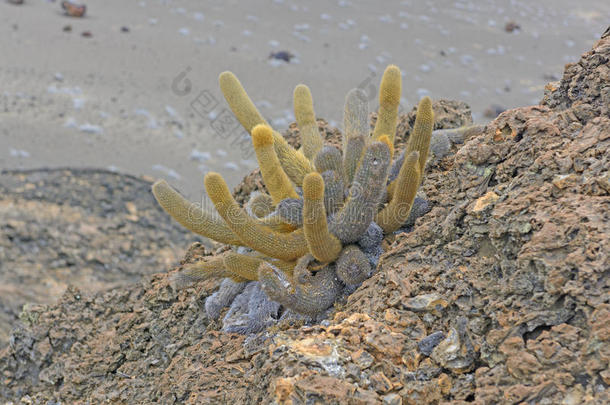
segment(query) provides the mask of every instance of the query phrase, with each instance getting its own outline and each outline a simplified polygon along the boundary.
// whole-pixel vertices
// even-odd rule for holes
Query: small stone
[[[128,212],[132,215],[137,215],[137,207],[133,202],[129,201],[125,203],[125,206]]]
[[[392,385],[391,381],[387,378],[383,372],[378,372],[372,375],[371,375],[370,379],[371,387],[377,392],[381,394],[386,393],[392,389]]]
[[[452,386],[452,381],[450,376],[444,373],[439,376],[437,382],[443,394],[443,395],[447,395],[450,393]]]
[[[571,391],[567,393],[562,402],[561,405],[575,405],[582,404],[583,402],[583,394],[584,394],[582,386],[578,385],[576,385]]]
[[[559,174],[561,175],[555,175],[552,181],[553,185],[561,190],[562,190],[570,186],[577,185],[580,181],[581,177],[575,173],[570,174],[566,175]]]
[[[288,400],[294,389],[294,378],[277,378],[275,381],[275,396],[278,403],[283,403]]]
[[[406,366],[407,370],[411,372],[415,372],[419,366],[422,358],[421,354],[419,354],[413,351],[412,351],[405,353],[401,358],[402,363]]]
[[[273,52],[269,55],[269,59],[281,60],[287,63],[290,63],[291,59],[295,57],[294,56],[293,54],[287,51],[279,51],[277,52]]]
[[[436,162],[448,154],[451,148],[451,143],[447,135],[441,132],[435,131],[432,134],[430,145],[430,151],[432,155],[432,160]]]
[[[406,300],[403,304],[406,309],[416,312],[436,312],[440,309],[446,308],[448,304],[447,301],[438,294],[434,293],[424,294],[413,297]]]
[[[361,373],[360,369],[357,365],[352,363],[348,363],[346,367],[346,376],[351,378],[355,380],[359,380],[361,377]]]
[[[430,357],[441,366],[456,373],[461,373],[469,371],[472,367],[474,363],[473,353],[471,353],[467,344],[460,338],[460,334],[452,327],[448,336],[434,348]]]
[[[309,338],[297,341],[291,346],[295,351],[307,357],[324,357],[332,355],[332,347],[329,343],[325,341],[321,341],[317,339]]]
[[[427,356],[430,356],[434,348],[445,338],[445,334],[441,331],[437,331],[427,336],[418,342],[418,348],[421,353]]]
[[[366,369],[366,368],[370,367],[374,360],[374,358],[366,351],[362,349],[361,349],[351,354],[351,358],[352,356],[352,361],[362,369]]]
[[[63,8],[66,15],[72,17],[77,17],[79,18],[84,16],[86,12],[86,6],[82,4],[78,4],[74,2],[70,1],[63,1],[61,4],[62,8]]]
[[[540,371],[541,366],[536,357],[527,351],[523,350],[509,355],[506,361],[506,365],[508,373],[517,379],[522,379]]]
[[[607,369],[600,372],[600,375],[602,379],[606,385],[610,385],[610,370],[608,369]]]
[[[596,178],[596,181],[600,187],[604,189],[606,193],[610,194],[610,173],[606,173],[606,174]]]
[[[519,24],[514,21],[510,21],[506,23],[504,29],[506,32],[511,33],[515,31],[519,31],[521,28]]]
[[[492,191],[490,191],[483,196],[477,199],[473,208],[473,212],[479,212],[483,211],[486,207],[496,202],[499,198],[499,196],[495,193]]]
[[[527,386],[523,384],[516,384],[506,389],[504,393],[504,397],[511,403],[522,403],[523,400],[530,396],[535,392],[535,388]]]
[[[522,336],[512,336],[505,339],[500,345],[498,349],[502,353],[507,356],[520,350],[524,349],[524,342]]]
[[[383,398],[383,404],[386,405],[402,405],[402,399],[399,394],[394,393],[390,393],[392,394],[385,395]]]

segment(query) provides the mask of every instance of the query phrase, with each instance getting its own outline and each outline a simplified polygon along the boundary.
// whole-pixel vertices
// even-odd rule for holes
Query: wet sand
[[[256,164],[249,148],[242,150],[243,129],[220,126],[227,107],[217,86],[217,74],[226,69],[236,73],[263,114],[280,131],[293,120],[291,96],[295,84],[306,83],[312,90],[317,115],[340,126],[345,92],[356,86],[374,89],[386,64],[395,63],[404,71],[402,108],[409,111],[422,95],[463,100],[472,106],[475,122],[488,122],[484,111],[495,105],[506,108],[535,104],[541,97],[545,83],[559,79],[565,63],[575,62],[603,32],[610,19],[610,3],[595,0],[569,1],[503,2],[386,1],[382,10],[376,2],[354,1],[306,2],[260,0],[250,1],[119,1],[89,2],[86,18],[64,17],[58,2],[28,0],[18,7],[2,0],[0,4],[0,168],[58,167],[63,166],[109,168],[132,174],[166,178],[192,199],[201,197],[203,172],[220,171],[233,186]],[[269,58],[271,52],[288,51],[295,56],[289,63]],[[511,21],[521,28],[508,33],[504,28]]]

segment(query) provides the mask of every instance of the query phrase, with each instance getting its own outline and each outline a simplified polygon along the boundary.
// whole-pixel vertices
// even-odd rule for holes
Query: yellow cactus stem
[[[392,141],[391,143],[389,136],[387,135],[383,135],[379,137],[378,141],[381,142],[385,143],[388,147],[390,152],[390,159],[393,159],[394,153],[394,146]]]
[[[226,100],[237,119],[250,135],[255,126],[261,124],[268,125],[249,97],[241,84],[235,75],[231,72],[226,72],[220,73],[219,80],[221,90]],[[291,180],[298,186],[302,186],[302,181],[305,175],[313,170],[310,161],[301,153],[297,151],[286,142],[282,135],[273,131],[274,147],[278,158],[285,172]]]
[[[385,70],[381,82],[379,96],[379,107],[377,119],[372,138],[377,139],[386,133],[393,144],[396,130],[401,93],[401,73],[399,68],[394,65],[389,65]]]
[[[193,232],[221,243],[235,245],[244,245],[238,237],[220,218],[186,199],[176,191],[164,180],[160,180],[153,184],[152,189],[153,194],[160,205],[171,217],[183,226]]]
[[[261,263],[265,262],[266,260],[260,257],[246,255],[233,252],[227,252],[223,257],[225,269],[232,274],[246,280],[258,280],[258,269]],[[281,270],[290,275],[291,275],[296,262],[287,262],[269,259],[267,261],[270,261]]]
[[[409,138],[406,148],[405,156],[409,156],[414,151],[419,151],[419,164],[420,176],[423,177],[423,175],[429,151],[431,137],[434,125],[434,113],[432,107],[432,100],[428,97],[423,97],[418,106],[414,126]]]
[[[396,162],[415,151],[419,151],[420,184],[424,177],[425,167],[428,156],[434,123],[434,113],[432,107],[432,102],[429,97],[424,97],[420,102],[417,110],[416,119],[407,144],[402,156]],[[395,190],[397,179],[394,179],[387,187],[388,200],[392,200]]]
[[[303,227],[310,253],[319,261],[323,263],[334,261],[338,257],[342,247],[341,242],[333,235],[329,233],[324,202],[324,182],[319,173],[310,173],[305,178],[303,186],[303,197],[304,201],[303,214]]]
[[[405,159],[395,182],[394,194],[392,198],[385,208],[377,214],[375,222],[384,230],[385,234],[389,234],[399,229],[409,217],[420,181],[419,152],[413,150]]]
[[[391,201],[393,197],[396,185],[396,180],[394,180],[387,186],[386,193],[386,199],[387,201]]]
[[[274,211],[273,205],[273,201],[270,195],[257,191],[251,192],[251,194],[249,199],[244,208],[245,208],[249,215],[255,218],[262,218],[270,214]]]
[[[212,278],[230,278],[237,282],[245,281],[246,279],[238,275],[231,272],[225,267],[223,256],[218,256],[207,260],[203,260],[187,264],[178,272],[173,274],[171,278],[172,284],[177,288],[183,288],[197,282],[203,281]]]
[[[331,170],[341,172],[342,166],[342,159],[340,150],[334,146],[330,145],[325,145],[314,158],[314,165],[318,173],[322,173],[326,171]]]
[[[293,97],[294,101],[294,112],[296,120],[301,136],[302,150],[305,156],[311,161],[323,146],[323,140],[319,132],[318,126],[315,117],[313,106],[313,102],[310,90],[306,85],[300,84],[295,88]]]
[[[289,277],[292,277],[297,261],[285,261],[260,255],[260,254],[256,253],[257,257],[262,258],[265,263],[269,263],[279,269],[285,274]]]
[[[345,178],[346,184],[351,184],[352,180],[360,161],[369,136],[370,129],[369,124],[369,117],[368,102],[365,91],[356,88],[349,91],[345,99],[344,112],[343,159],[343,173]]]
[[[291,261],[307,253],[308,248],[302,229],[289,233],[278,233],[258,223],[245,212],[233,198],[225,181],[218,173],[210,172],[205,177],[204,182],[206,190],[221,217],[225,220],[227,225],[240,239],[245,245],[268,256],[287,261]]]
[[[257,125],[267,123],[253,103],[238,79],[232,72],[226,71],[219,74],[219,82],[221,90],[226,100],[235,116],[248,133],[251,133],[253,128]]]
[[[298,195],[288,177],[282,168],[273,146],[274,142],[272,129],[266,125],[256,125],[252,131],[252,140],[264,183],[275,205],[285,198],[298,198]]]

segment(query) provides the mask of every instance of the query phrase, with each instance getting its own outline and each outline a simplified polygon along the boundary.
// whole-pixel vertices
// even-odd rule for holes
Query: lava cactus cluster
[[[245,285],[247,281],[256,281],[256,288],[266,295],[266,299],[291,311],[313,317],[328,309],[343,292],[352,290],[372,274],[377,264],[383,238],[401,228],[409,218],[426,163],[434,121],[431,100],[427,97],[420,100],[414,126],[404,151],[394,151],[394,143],[401,90],[401,72],[395,65],[386,67],[380,86],[378,115],[375,128],[371,131],[366,93],[359,89],[350,90],[345,99],[342,149],[326,144],[318,129],[309,88],[299,84],[294,91],[294,110],[302,145],[297,151],[265,121],[234,74],[226,71],[219,76],[220,87],[232,111],[251,137],[267,193],[254,192],[244,206],[237,204],[221,174],[210,172],[205,177],[205,189],[216,210],[207,210],[188,201],[161,179],[153,185],[153,193],[164,210],[187,229],[231,247],[222,254],[188,265],[174,279],[182,284],[215,277],[232,279],[229,285]],[[232,295],[231,288],[225,288],[223,294]]]

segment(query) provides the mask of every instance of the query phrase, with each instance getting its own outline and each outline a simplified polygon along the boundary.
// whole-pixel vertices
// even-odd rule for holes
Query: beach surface
[[[84,18],[65,17],[58,1],[26,0],[23,5],[13,5],[3,0],[0,4],[0,48],[3,54],[0,69],[0,168],[77,167],[105,168],[135,175],[166,179],[195,201],[203,195],[203,173],[218,170],[232,186],[257,165],[244,129],[223,123],[229,111],[216,82],[219,72],[233,70],[268,121],[281,132],[294,120],[291,97],[295,84],[306,83],[312,90],[317,115],[341,128],[344,94],[358,85],[374,95],[385,65],[396,64],[404,71],[402,109],[407,112],[423,96],[463,100],[471,105],[475,122],[485,123],[495,116],[494,111],[538,103],[547,82],[558,80],[566,63],[576,62],[605,29],[610,17],[610,3],[596,0],[570,1],[497,1],[387,1],[382,3],[362,1],[305,2],[260,0],[248,1],[119,1],[87,2],[88,9]],[[292,55],[289,62],[269,56],[282,50]],[[369,108],[376,109],[376,100],[372,97]]]

